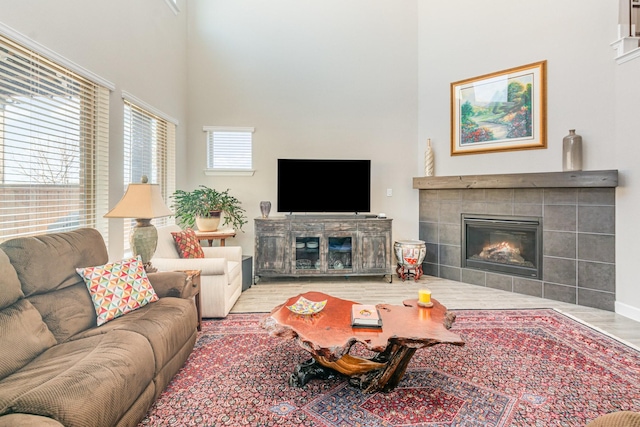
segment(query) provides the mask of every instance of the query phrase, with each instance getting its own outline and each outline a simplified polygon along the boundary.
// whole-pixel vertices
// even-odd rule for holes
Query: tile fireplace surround
[[[426,242],[427,252],[423,266],[425,274],[482,286],[613,311],[615,300],[615,188],[618,184],[618,170],[585,171],[413,178],[413,188],[419,190],[419,239]],[[465,268],[461,268],[461,215],[465,213],[541,217],[543,224],[543,264],[541,280]]]

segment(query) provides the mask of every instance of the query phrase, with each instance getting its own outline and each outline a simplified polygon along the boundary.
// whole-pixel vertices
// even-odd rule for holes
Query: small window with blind
[[[146,176],[150,184],[158,184],[165,203],[170,207],[170,198],[175,190],[175,133],[177,121],[154,109],[131,95],[124,93],[124,184],[126,189],[129,183],[140,183],[142,176]],[[132,229],[135,224],[135,219],[125,219],[124,230],[125,253],[129,250],[129,237]],[[156,227],[174,223],[175,219],[171,217],[155,218],[152,222]]]
[[[103,219],[108,203],[108,133],[109,89],[81,75],[67,65],[59,65],[56,61],[5,36],[0,34],[0,241],[16,237],[71,230],[80,227],[96,227],[107,241],[107,222]]]
[[[202,129],[207,133],[207,168],[204,172],[208,175],[253,175],[252,152],[252,135],[255,129],[251,127],[230,127],[206,126]]]

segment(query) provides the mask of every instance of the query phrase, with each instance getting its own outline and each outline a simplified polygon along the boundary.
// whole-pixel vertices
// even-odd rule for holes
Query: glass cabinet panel
[[[320,237],[295,237],[295,270],[318,270],[321,268],[320,247]]]
[[[352,245],[353,239],[350,237],[328,237],[328,270],[352,270]]]

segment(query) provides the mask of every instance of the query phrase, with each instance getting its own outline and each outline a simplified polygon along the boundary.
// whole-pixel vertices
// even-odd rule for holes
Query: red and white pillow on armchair
[[[204,258],[204,253],[198,239],[195,234],[194,229],[188,228],[179,232],[171,232],[176,245],[176,248],[181,258]]]

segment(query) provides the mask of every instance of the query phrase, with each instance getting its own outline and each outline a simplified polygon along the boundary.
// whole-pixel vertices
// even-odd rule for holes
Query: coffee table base
[[[290,376],[289,381],[289,385],[293,387],[302,387],[308,383],[312,379],[330,379],[335,378],[338,374],[338,372],[330,368],[325,367],[313,358],[310,359],[296,366],[293,373]]]
[[[337,361],[331,362],[320,356],[312,358],[298,365],[290,376],[289,383],[292,387],[302,387],[312,379],[328,379],[333,378],[340,374],[348,376],[350,385],[360,388],[363,392],[372,393],[380,391],[385,392],[393,390],[401,380],[416,349],[400,345],[390,345],[385,351],[370,359],[359,358],[347,354]]]

